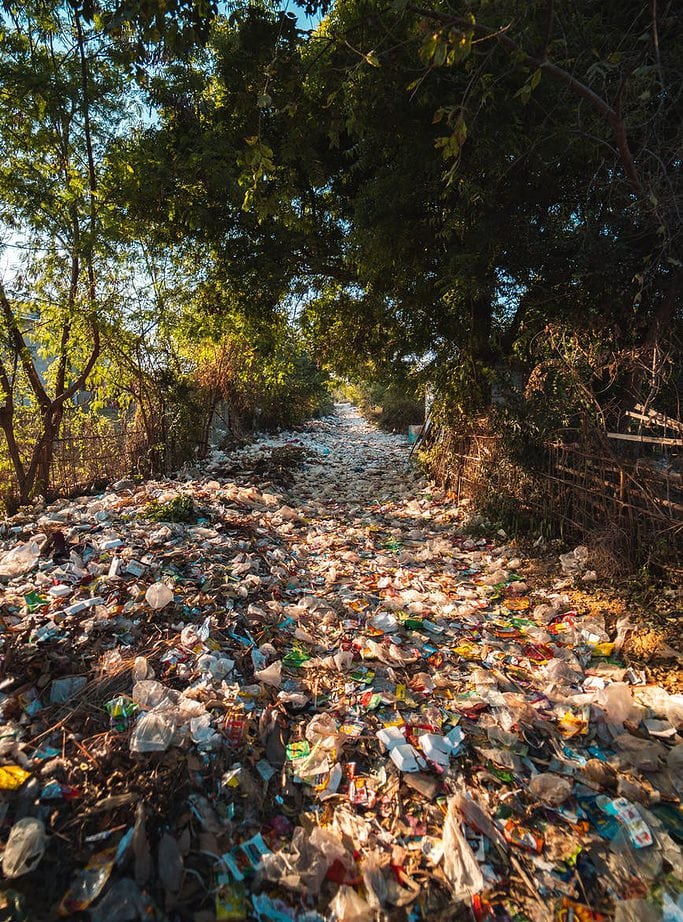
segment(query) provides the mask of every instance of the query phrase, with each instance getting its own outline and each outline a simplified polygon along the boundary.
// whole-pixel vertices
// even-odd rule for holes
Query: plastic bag
[[[366,901],[350,886],[342,885],[330,904],[333,919],[337,922],[372,922],[374,915],[373,911]]]
[[[145,599],[152,609],[157,610],[162,609],[172,601],[174,596],[173,592],[164,582],[155,582],[146,590]]]
[[[137,884],[129,878],[124,878],[113,883],[107,893],[96,907],[91,907],[89,911],[91,922],[133,922],[150,917],[151,907],[148,899],[140,890]]]
[[[552,773],[542,773],[532,777],[529,784],[529,789],[535,796],[549,804],[556,806],[559,805],[568,799],[572,791],[572,783],[568,780]]]
[[[165,712],[150,711],[139,718],[130,737],[130,752],[143,753],[164,751],[168,749],[173,740],[175,729],[174,723]]]
[[[314,716],[308,724],[305,731],[305,737],[310,743],[320,746],[336,760],[339,756],[348,737],[338,730],[336,720],[329,714],[323,713]]]
[[[47,843],[44,824],[41,820],[31,817],[25,817],[15,823],[11,830],[2,860],[4,875],[9,878],[16,878],[34,870],[40,862],[44,854]]]
[[[633,701],[630,687],[624,683],[613,683],[598,694],[596,701],[599,707],[603,708],[608,722],[619,725],[627,722],[638,724],[643,716],[644,710]]]
[[[361,870],[363,882],[367,896],[368,905],[375,910],[381,910],[387,899],[388,894],[387,885],[379,860],[375,855],[370,855],[363,861]]]
[[[623,732],[615,738],[614,744],[628,765],[639,771],[648,772],[656,772],[666,756],[666,749],[662,744],[650,739],[642,739]]]
[[[132,690],[131,697],[140,708],[148,710],[162,706],[170,706],[176,703],[180,696],[178,692],[174,690],[166,688],[163,684],[155,680],[147,679],[135,683]]]
[[[32,570],[38,561],[40,554],[42,544],[34,540],[17,546],[5,554],[0,561],[0,577],[11,579],[25,574]]]
[[[138,683],[148,679],[154,679],[154,671],[149,664],[146,657],[142,656],[136,656],[134,663],[132,673],[134,683]]]
[[[281,675],[282,669],[282,662],[278,660],[262,670],[254,672],[254,676],[257,681],[263,684],[276,688],[280,687],[282,679]]]
[[[443,861],[443,871],[450,886],[453,898],[456,902],[465,900],[470,901],[472,896],[482,890],[484,885],[483,876],[476,858],[461,829],[461,819],[457,807],[457,797],[450,797],[448,803],[448,810],[444,822],[442,842],[444,856]]]

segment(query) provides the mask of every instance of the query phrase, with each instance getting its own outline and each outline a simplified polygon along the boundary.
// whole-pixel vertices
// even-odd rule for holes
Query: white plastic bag
[[[0,577],[11,578],[21,576],[29,572],[36,564],[39,558],[41,546],[37,541],[31,541],[17,546],[4,555],[0,561]]]
[[[475,856],[462,831],[460,815],[457,809],[457,796],[449,798],[447,814],[444,821],[442,843],[444,856],[443,861],[443,869],[451,889],[454,901],[469,901],[473,895],[481,891],[484,885],[484,879]]]

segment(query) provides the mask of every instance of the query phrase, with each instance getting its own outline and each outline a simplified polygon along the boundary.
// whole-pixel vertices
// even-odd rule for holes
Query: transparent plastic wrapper
[[[309,833],[301,827],[296,827],[290,843],[275,853],[268,853],[261,856],[260,873],[265,879],[277,882],[289,889],[309,893],[318,894],[330,866],[338,860],[351,871],[352,862],[339,838],[331,831],[317,826]]]
[[[17,546],[6,553],[0,559],[0,577],[10,579],[25,575],[32,570],[37,563],[40,556],[42,544],[37,541],[33,540]]]
[[[152,752],[158,752],[167,750],[173,741],[175,732],[175,725],[167,712],[150,711],[139,718],[132,732],[130,740],[130,748],[131,752],[142,754]]]
[[[205,674],[209,674],[212,678],[219,681],[229,675],[232,671],[235,665],[235,661],[225,656],[218,656],[211,654],[202,654],[197,661],[197,667],[199,671]]]
[[[135,683],[132,690],[131,697],[140,708],[149,710],[162,706],[170,706],[176,704],[180,697],[179,691],[166,688],[162,683],[151,679],[147,679]]]
[[[590,554],[587,547],[581,545],[566,554],[560,555],[560,562],[563,570],[567,575],[572,575],[581,570],[585,570],[588,566]]]
[[[576,685],[583,679],[583,671],[577,662],[568,661],[559,657],[554,657],[543,669],[543,675],[549,684],[547,689],[551,694],[554,687],[568,688]]]
[[[86,686],[88,679],[84,676],[70,676],[64,678],[53,680],[50,691],[50,703],[64,703],[74,696]]]
[[[159,581],[150,585],[146,592],[145,597],[147,603],[153,610],[160,610],[172,602],[174,595],[172,590],[164,583]]]
[[[42,860],[47,844],[47,839],[43,822],[35,817],[26,817],[17,821],[11,829],[2,859],[2,863],[4,875],[9,878],[19,877],[34,870]]]
[[[198,745],[199,749],[204,751],[212,749],[216,749],[220,747],[221,739],[211,724],[211,719],[210,714],[206,713],[199,717],[190,718],[190,733],[192,741]]]
[[[334,922],[371,922],[374,918],[374,911],[366,901],[350,886],[342,885],[337,892],[330,904],[330,908]]]
[[[465,791],[461,790],[456,796],[456,805],[467,825],[476,831],[486,835],[492,843],[497,844],[503,848],[507,848],[500,830],[496,827],[485,809]]]
[[[570,796],[572,792],[572,783],[568,780],[557,775],[549,773],[542,773],[532,777],[529,784],[529,788],[532,793],[541,800],[553,806],[557,806],[565,802]]]
[[[473,895],[481,891],[484,885],[483,875],[475,856],[462,831],[460,814],[457,807],[458,798],[454,796],[449,799],[447,812],[444,822],[442,839],[443,853],[443,871],[450,886],[454,902],[470,901]]]
[[[624,615],[617,620],[617,632],[614,642],[615,646],[614,649],[616,653],[620,652],[624,644],[627,635],[633,626],[629,615]]]
[[[389,612],[382,611],[375,614],[371,620],[371,624],[378,630],[382,631],[385,633],[392,633],[397,631],[399,627],[399,623],[396,617]]]

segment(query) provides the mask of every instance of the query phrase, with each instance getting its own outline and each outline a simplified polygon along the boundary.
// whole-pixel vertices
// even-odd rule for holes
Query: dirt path
[[[405,439],[376,431],[346,405],[335,416],[210,460],[202,469],[172,481],[119,485],[111,492],[8,521],[1,551],[3,640],[2,763],[15,767],[2,774],[5,918],[51,919],[63,916],[104,920],[362,920],[658,919],[683,888],[682,833],[683,701],[652,685],[620,658],[626,624],[576,612],[565,592],[524,583],[526,562],[496,540],[468,538],[458,526],[457,508],[411,468]],[[37,864],[31,871],[16,842],[30,827]]]

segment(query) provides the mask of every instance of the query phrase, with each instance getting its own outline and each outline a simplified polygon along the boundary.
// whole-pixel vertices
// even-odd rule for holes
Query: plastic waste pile
[[[202,471],[159,482],[120,482],[103,494],[62,502],[6,520],[0,532],[1,678],[0,797],[3,919],[238,920],[329,922],[471,918],[478,920],[683,920],[683,698],[654,684],[621,653],[630,625],[624,617],[608,630],[602,617],[575,610],[567,591],[529,584],[514,548],[463,533],[452,500],[426,483],[409,465],[406,439],[375,431],[346,406],[334,416],[229,453],[214,452]],[[561,560],[562,572],[582,578],[590,569],[586,549],[578,548]]]

